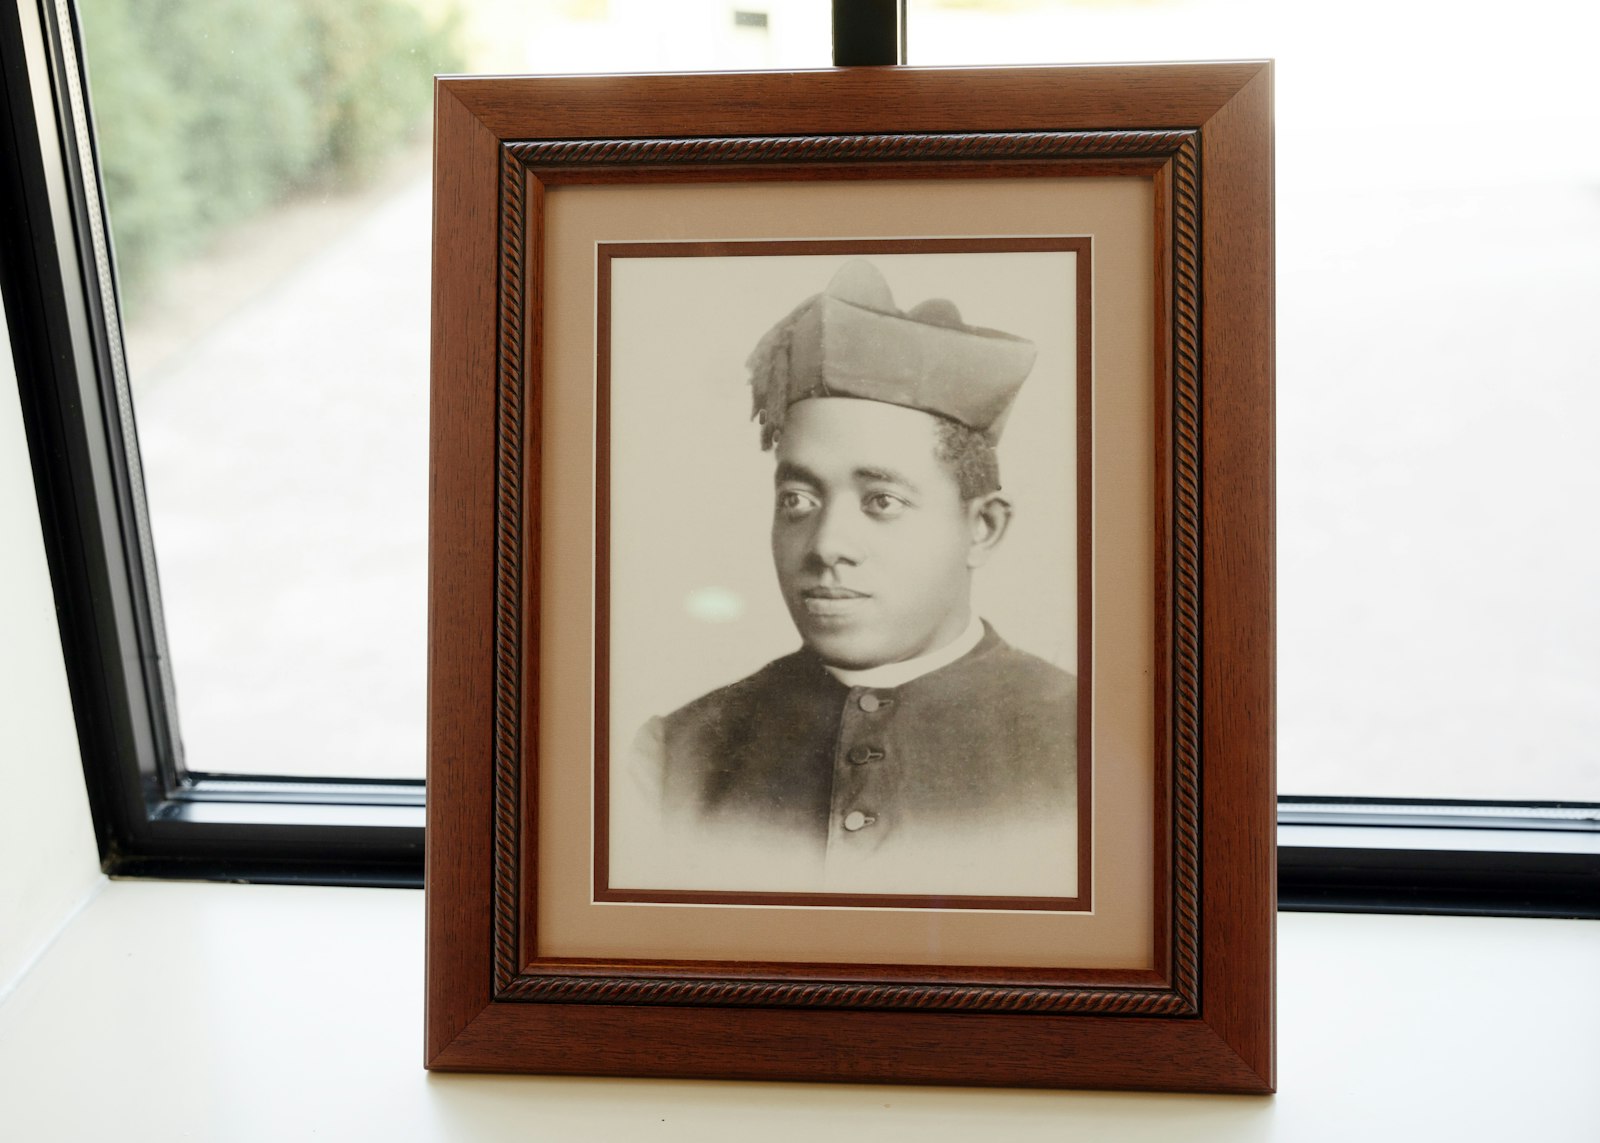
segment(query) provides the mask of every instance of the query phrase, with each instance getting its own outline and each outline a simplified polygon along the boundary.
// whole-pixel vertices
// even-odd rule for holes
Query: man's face
[[[973,529],[953,473],[936,457],[936,420],[927,413],[879,402],[841,397],[802,400],[790,408],[778,442],[772,547],[781,592],[802,639],[830,665],[859,670],[911,658],[956,639],[968,621]]]

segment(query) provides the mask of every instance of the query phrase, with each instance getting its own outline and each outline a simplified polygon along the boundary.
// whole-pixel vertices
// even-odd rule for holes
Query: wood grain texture
[[[539,1071],[553,1074],[614,1075],[848,1082],[901,1082],[970,1085],[1263,1092],[1260,1079],[1210,1026],[1200,1020],[953,1013],[830,1012],[755,1008],[716,1010],[593,1006],[496,1004],[487,1009],[431,1066],[444,1070],[523,1071],[529,1058],[540,1059]]]
[[[1273,177],[1271,68],[1265,65],[1207,125],[1202,146],[1204,264],[1203,269],[1202,556],[1204,797],[1205,963],[1228,970],[1208,972],[1203,987],[1203,1014],[1268,1086],[1273,1086],[1275,1073],[1272,1021],[1276,906],[1275,744],[1274,321]]]
[[[490,835],[483,827],[490,806],[493,717],[489,673],[493,660],[493,554],[487,539],[493,535],[496,317],[498,234],[497,140],[446,90],[436,92],[430,451],[428,782],[425,867],[427,927],[426,1057],[433,1060],[489,1003]]]
[[[429,1067],[556,1072],[1270,1091],[1273,914],[1270,70],[1260,63],[1177,67],[857,72],[442,82],[438,121],[430,652]],[[506,591],[506,533],[514,521],[536,538],[537,458],[513,457],[524,483],[494,472],[537,437],[539,334],[538,207],[505,186],[525,161],[559,174],[569,162],[579,179],[717,177],[718,164],[748,164],[737,177],[871,177],[877,172],[993,177],[1072,167],[1030,137],[1098,129],[1145,141],[1118,153],[1143,155],[1140,175],[1158,180],[1158,277],[1173,287],[1157,311],[1171,319],[1156,371],[1172,378],[1164,462],[1172,524],[1155,525],[1168,557],[1171,704],[1166,709],[1173,829],[1157,853],[1170,855],[1169,979],[1155,987],[988,980],[916,981],[885,967],[881,980],[831,980],[810,971],[726,974],[569,963],[530,975],[531,928],[505,905],[515,880],[533,878],[530,791],[506,791],[507,765],[535,738],[537,681],[496,670],[537,610],[537,547],[519,547],[521,592]],[[529,721],[515,743],[493,731],[519,704]],[[522,298],[503,281],[519,272],[507,236],[529,255]],[[525,361],[495,334],[522,319]],[[806,137],[879,132],[883,141],[810,140]],[[992,132],[1013,155],[982,152],[981,132]],[[1084,150],[1084,175],[1116,170]],[[906,135],[920,130],[955,139],[950,148]],[[1180,145],[1147,141],[1189,127]],[[533,375],[520,400],[508,390]]]
[[[973,68],[838,69],[834,71],[448,80],[451,92],[501,139],[574,139],[615,137],[621,124],[632,137],[991,131],[1072,131],[1198,127],[1209,120],[1262,66],[1257,62],[1198,65],[1176,64],[1003,69]]]

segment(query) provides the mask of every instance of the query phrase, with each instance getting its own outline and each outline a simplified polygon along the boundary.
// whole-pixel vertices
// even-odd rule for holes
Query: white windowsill
[[[1600,923],[1311,914],[1280,915],[1279,1095],[1270,1098],[441,1075],[422,1070],[422,895],[413,891],[114,882],[83,909],[0,1007],[0,1137],[19,1140],[248,1140],[709,1139],[816,1140],[854,1135],[876,1139],[1355,1140],[1593,1140],[1600,1137]]]

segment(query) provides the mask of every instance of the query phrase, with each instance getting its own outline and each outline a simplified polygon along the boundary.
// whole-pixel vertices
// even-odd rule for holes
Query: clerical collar
[[[932,651],[911,659],[858,670],[851,670],[824,664],[826,670],[847,686],[880,689],[895,688],[956,661],[976,647],[983,637],[984,631],[982,622],[974,611],[965,630],[954,640]]]

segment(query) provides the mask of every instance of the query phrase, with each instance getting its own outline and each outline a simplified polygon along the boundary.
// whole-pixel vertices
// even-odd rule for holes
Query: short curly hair
[[[1000,490],[1001,486],[998,459],[994,449],[984,434],[949,418],[934,414],[936,422],[935,457],[950,468],[957,481],[961,499],[965,502]]]

